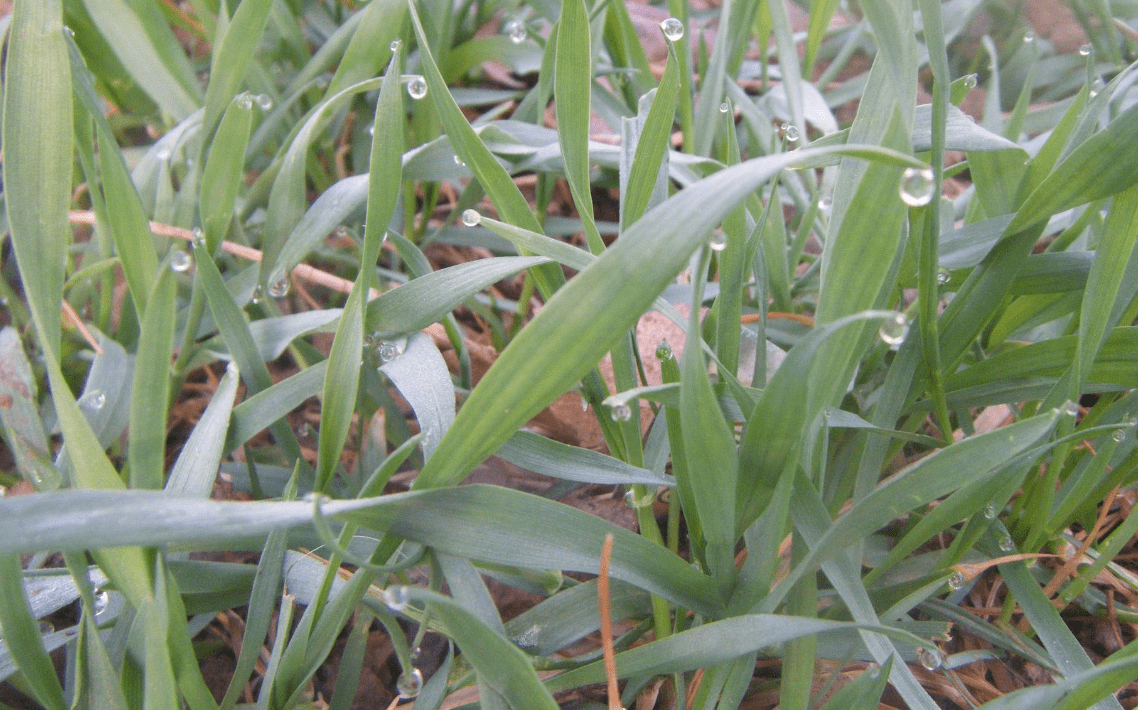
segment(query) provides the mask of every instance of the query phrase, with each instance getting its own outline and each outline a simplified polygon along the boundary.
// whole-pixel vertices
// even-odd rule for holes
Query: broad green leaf
[[[652,486],[674,486],[674,480],[643,468],[633,466],[615,458],[590,450],[564,444],[531,432],[519,431],[499,448],[494,455],[529,471],[559,479],[606,485],[625,485],[640,484]]]
[[[676,98],[679,86],[677,59],[671,50],[664,71],[641,130],[635,144],[635,152],[629,168],[627,185],[622,186],[621,213],[621,227],[626,228],[639,219],[644,213],[659,181],[660,168],[668,151],[668,140],[674,122]]]

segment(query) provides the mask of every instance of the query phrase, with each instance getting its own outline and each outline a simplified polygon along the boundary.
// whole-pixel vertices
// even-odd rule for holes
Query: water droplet
[[[389,47],[392,52],[396,52],[400,50],[402,46],[402,39],[396,39],[391,41]]]
[[[259,107],[263,111],[268,111],[272,109],[274,104],[270,96],[266,94],[260,94],[255,97],[255,99]]]
[[[1069,400],[1063,404],[1061,412],[1065,415],[1071,417],[1077,416],[1079,412],[1079,407],[1076,402]]]
[[[205,248],[206,244],[206,239],[203,231],[199,228],[194,228],[192,234],[191,245],[196,248]]]
[[[368,126],[367,132],[369,136],[374,136],[375,127],[374,124]]]
[[[966,581],[964,575],[959,572],[954,572],[948,577],[947,584],[950,590],[958,590],[963,587]]]
[[[397,690],[401,698],[414,698],[421,692],[423,685],[423,677],[421,671],[417,668],[413,668],[411,672],[401,674],[397,682]]]
[[[516,44],[520,44],[527,39],[528,33],[524,23],[515,18],[508,21],[503,25],[504,32],[509,38],[512,43]]]
[[[538,641],[541,630],[541,627],[537,625],[532,625],[521,634],[514,639],[516,644],[523,649],[529,650],[538,648]]]
[[[670,17],[661,22],[659,26],[667,40],[674,42],[678,41],[684,36],[684,25],[678,18]]]
[[[472,227],[479,225],[481,220],[481,216],[475,209],[467,209],[462,214],[462,221],[465,226]]]
[[[657,347],[655,351],[655,356],[662,361],[673,359],[674,355],[673,349],[667,341],[663,339]]]
[[[101,410],[106,405],[106,396],[104,392],[98,390],[91,392],[89,403],[90,408],[95,411]]]
[[[828,213],[832,208],[832,197],[826,196],[818,200],[817,206],[820,211]]]
[[[1015,545],[1013,540],[1010,535],[1006,535],[1001,538],[998,544],[999,549],[1004,552],[1011,552],[1015,550]]]
[[[226,373],[231,376],[235,377],[239,376],[239,367],[236,361],[231,360],[226,366]]]
[[[1113,441],[1117,442],[1121,442],[1125,439],[1126,435],[1126,431],[1122,429],[1117,429],[1112,432],[1112,437]]]
[[[977,86],[978,79],[976,74],[968,74],[964,79],[964,85],[967,89],[971,89]]]
[[[621,402],[616,402],[610,405],[610,414],[613,421],[620,422],[629,421],[632,417],[632,412],[631,408],[628,404]]]
[[[1087,43],[1080,46],[1078,53],[1082,56],[1088,56],[1092,53],[1093,49],[1091,44]]]
[[[68,26],[64,26],[64,29],[70,37],[74,37],[75,35],[75,31],[71,28]]]
[[[1035,33],[1031,31],[1027,31],[1023,37],[1023,42],[1026,44],[1030,44],[1034,42],[1036,38]]]
[[[1129,427],[1133,427],[1138,423],[1138,419],[1128,413],[1122,417],[1121,423]]]
[[[254,288],[251,297],[251,304],[257,305],[261,303],[264,297],[264,288],[261,284],[257,284]]]
[[[428,90],[428,86],[424,77],[420,75],[415,75],[410,78],[407,84],[407,89],[409,96],[413,99],[418,100],[424,98],[427,94]]]
[[[935,671],[943,665],[943,653],[938,649],[934,650],[923,647],[917,648],[917,657],[919,662],[926,670]]]
[[[935,185],[933,172],[931,168],[920,168],[908,167],[903,173],[899,189],[900,197],[905,204],[911,207],[918,207],[926,205],[931,201]]]
[[[799,131],[794,125],[784,124],[784,134],[785,138],[788,143],[794,143],[798,141],[799,137]]]
[[[453,156],[453,160],[456,165],[461,166],[466,166],[466,164],[457,154]]]
[[[156,150],[155,157],[159,160],[164,161],[168,160],[171,156],[171,151],[168,147],[163,147]]]
[[[983,514],[986,519],[991,520],[995,518],[998,512],[995,503],[988,503],[984,509]]]
[[[397,341],[383,340],[377,345],[377,353],[381,362],[386,363],[395,359],[403,354],[403,348]]]
[[[950,282],[952,278],[951,274],[948,269],[942,268],[938,270],[937,277],[937,283],[940,285],[946,285]]]
[[[97,588],[93,590],[93,611],[96,616],[103,614],[108,608],[110,600],[108,591]]]
[[[908,322],[906,318],[903,314],[899,313],[884,321],[879,328],[879,336],[884,342],[892,347],[898,347],[904,340],[908,331]]]
[[[712,250],[717,252],[721,252],[725,250],[728,244],[727,236],[722,230],[714,230],[709,241],[709,245]]]
[[[303,422],[297,429],[296,433],[298,437],[304,439],[314,437],[314,431],[311,425],[307,422]]]
[[[37,462],[31,473],[32,484],[40,491],[45,491],[58,489],[62,483],[62,477],[58,471],[48,462]]]
[[[236,97],[239,108],[247,110],[252,110],[254,100],[252,95],[246,91]]]
[[[285,276],[281,276],[281,277],[273,281],[268,288],[267,292],[270,297],[277,299],[283,298],[289,293],[290,287],[290,280]]]
[[[179,273],[187,272],[192,267],[193,263],[191,255],[187,252],[178,250],[172,253],[170,257],[169,265],[172,270]]]
[[[726,114],[731,110],[730,102],[725,101],[720,104],[719,109],[720,112]]]
[[[389,609],[396,612],[403,611],[409,604],[409,591],[408,587],[400,585],[386,588],[382,593],[382,600]]]
[[[54,625],[50,621],[44,620],[40,620],[38,623],[38,628],[41,635],[45,635],[53,633],[55,630]]]
[[[340,224],[334,231],[334,236],[339,239],[344,238],[348,236],[349,232],[346,226]]]

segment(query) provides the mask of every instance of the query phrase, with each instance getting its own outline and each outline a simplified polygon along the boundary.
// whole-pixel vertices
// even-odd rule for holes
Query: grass
[[[434,2],[20,0],[6,19],[3,138],[5,328],[0,333],[0,415],[7,452],[0,544],[0,708],[347,708],[415,698],[415,708],[580,708],[617,707],[660,708],[1120,708],[1134,705],[1138,584],[1133,558],[1138,312],[1138,114],[1133,101],[1136,6],[1071,0],[1069,27],[1090,41],[1079,50],[1037,35],[1016,2],[830,2],[687,4]],[[463,481],[493,454],[545,477],[535,492]],[[362,695],[375,624],[397,669],[381,694]],[[624,490],[632,511],[595,515],[566,501]],[[593,431],[605,454],[524,429],[537,416],[578,445]],[[646,341],[642,316],[654,310],[669,320],[671,344]],[[538,596],[520,616],[502,619],[510,589]]]

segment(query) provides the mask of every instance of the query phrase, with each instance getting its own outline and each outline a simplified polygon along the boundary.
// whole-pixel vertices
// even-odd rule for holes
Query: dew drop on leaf
[[[1080,46],[1078,52],[1080,55],[1085,57],[1091,55],[1093,48],[1091,44],[1087,43]]]
[[[409,589],[405,586],[400,585],[386,588],[382,593],[382,599],[385,605],[393,611],[398,612],[406,609],[409,604]]]
[[[931,650],[924,647],[917,648],[917,657],[920,663],[926,670],[935,671],[943,665],[943,654],[938,650]]]
[[[396,683],[400,698],[414,698],[421,692],[423,685],[423,677],[421,671],[417,668],[413,668],[410,673],[402,673]]]
[[[277,299],[284,298],[289,293],[290,287],[290,283],[287,277],[283,276],[273,281],[268,288],[267,292],[270,297]]]
[[[892,347],[898,347],[904,340],[908,331],[908,322],[906,318],[903,314],[899,313],[884,321],[879,329],[879,336],[883,342]]]
[[[515,18],[507,21],[503,27],[504,32],[509,38],[512,43],[517,44],[521,44],[527,39],[528,33],[526,28],[523,22]]]
[[[709,240],[709,245],[712,250],[717,252],[721,252],[725,250],[728,244],[727,238],[724,232],[720,230],[714,230]]]
[[[462,214],[462,221],[465,226],[472,227],[479,225],[481,220],[481,216],[475,209],[467,209]]]
[[[427,94],[428,90],[428,86],[424,77],[419,74],[410,78],[407,84],[407,90],[410,97],[416,100],[424,98]]]
[[[965,581],[964,575],[959,572],[954,572],[948,577],[947,584],[950,590],[958,590],[964,586],[966,579]]]
[[[908,167],[903,173],[899,188],[900,197],[905,204],[911,207],[918,207],[926,205],[931,201],[935,185],[933,172],[931,168],[920,168]]]
[[[188,271],[192,267],[193,263],[192,256],[188,253],[180,250],[172,253],[170,257],[169,265],[172,270],[179,273],[183,273]]]

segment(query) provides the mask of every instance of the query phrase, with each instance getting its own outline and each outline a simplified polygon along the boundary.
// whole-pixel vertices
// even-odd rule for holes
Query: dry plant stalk
[[[603,545],[598,582],[598,590],[603,658],[608,684],[607,694],[609,710],[623,710],[621,703],[616,670],[611,617],[611,604],[609,586],[609,570],[614,536],[610,533],[606,535]]]

